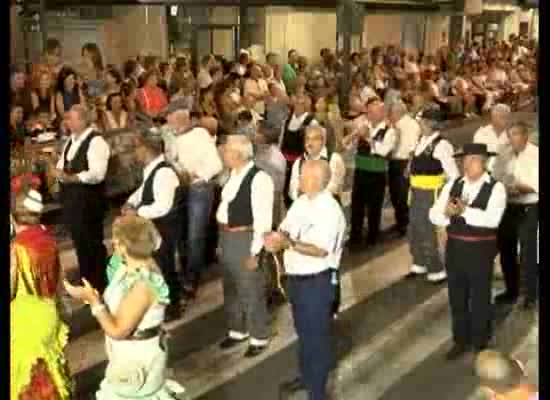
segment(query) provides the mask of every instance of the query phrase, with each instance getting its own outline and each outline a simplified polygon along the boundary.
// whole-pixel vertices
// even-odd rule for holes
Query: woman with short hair
[[[175,399],[174,395],[183,392],[183,388],[175,383],[165,379],[167,360],[165,335],[161,325],[164,319],[165,310],[169,303],[169,290],[160,270],[153,259],[153,254],[160,245],[160,235],[150,220],[134,215],[120,217],[113,227],[113,236],[116,240],[116,252],[120,257],[117,267],[110,271],[110,281],[102,297],[85,279],[82,286],[73,286],[65,280],[65,288],[72,297],[90,305],[92,313],[105,333],[108,362],[105,376],[95,397],[99,400],[120,400],[125,399],[166,400]]]

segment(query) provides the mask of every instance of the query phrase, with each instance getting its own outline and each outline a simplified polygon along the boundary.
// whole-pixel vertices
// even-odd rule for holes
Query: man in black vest
[[[258,256],[263,247],[263,235],[272,229],[274,185],[270,176],[256,167],[253,161],[253,145],[245,135],[230,135],[223,147],[224,164],[232,172],[222,191],[221,200],[216,215],[220,231],[221,261],[223,272],[224,311],[227,322],[228,334],[220,344],[221,349],[229,349],[249,339],[249,347],[244,357],[253,357],[261,353],[268,346],[271,333],[267,308],[264,272],[258,268]]]
[[[485,144],[475,144],[471,143],[464,146],[463,153],[456,155],[464,157],[464,176],[446,184],[430,213],[430,219],[435,225],[447,228],[446,261],[454,345],[445,358],[449,360],[458,359],[473,347],[474,351],[479,352],[487,347],[491,334],[491,302],[494,262],[497,252],[497,231],[506,206],[506,194],[504,186],[489,175],[486,169],[487,160],[490,155]]]
[[[57,176],[61,183],[61,200],[63,211],[63,219],[70,233],[76,252],[81,277],[86,279],[97,289],[101,291],[105,288],[105,279],[104,272],[107,254],[104,244],[104,220],[106,208],[104,181],[110,156],[110,150],[108,144],[91,126],[91,114],[83,105],[74,105],[66,115],[65,122],[71,133],[70,137],[65,145],[57,166]]]
[[[178,176],[169,163],[165,160],[164,151],[164,144],[161,135],[156,135],[151,132],[139,137],[136,144],[136,151],[139,161],[143,163],[144,167],[142,184],[129,198],[123,209],[123,214],[134,213],[153,222],[159,233],[162,240],[158,249],[154,255],[155,260],[161,270],[170,290],[170,304],[166,311],[165,318],[167,322],[173,320],[178,319],[181,315],[180,301],[181,297],[181,289],[175,267],[175,255],[176,245],[181,233],[182,195]]]
[[[377,241],[379,234],[386,187],[388,167],[388,157],[395,147],[396,143],[396,137],[395,130],[386,123],[384,104],[380,99],[376,98],[367,102],[367,115],[369,122],[369,129],[362,132],[353,132],[351,140],[356,141],[357,151],[355,162],[355,173],[352,192],[352,212],[351,221],[350,244],[354,247],[360,246],[364,223],[366,205],[368,209],[368,228],[367,245],[374,245]]]
[[[288,195],[289,186],[291,174],[291,169],[294,162],[304,154],[304,147],[305,129],[310,126],[317,126],[320,124],[314,119],[314,115],[308,111],[311,107],[311,100],[306,96],[300,96],[295,99],[293,103],[293,114],[288,118],[283,126],[281,137],[281,150],[287,161],[287,171],[284,194],[285,194],[285,204],[287,208],[291,206],[292,201]]]
[[[454,150],[452,144],[442,137],[437,129],[444,120],[444,114],[438,109],[428,109],[416,116],[421,128],[422,135],[412,153],[412,158],[409,166],[410,184],[410,205],[409,244],[413,262],[407,278],[411,278],[426,275],[429,282],[438,283],[444,281],[447,276],[441,259],[437,229],[429,222],[429,212],[446,181],[457,179],[459,173],[454,156]]]

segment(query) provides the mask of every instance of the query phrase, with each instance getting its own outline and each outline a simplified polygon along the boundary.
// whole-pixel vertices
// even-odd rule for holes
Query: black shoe
[[[376,245],[378,243],[378,239],[373,237],[369,238],[367,238],[366,242],[366,246],[368,247],[372,247]]]
[[[301,378],[302,377],[298,377],[293,380],[288,382],[283,383],[280,388],[282,392],[283,391],[287,393],[293,393],[298,391],[305,390],[305,386]]]
[[[366,247],[360,242],[362,241],[357,241],[353,240],[355,241],[348,241],[347,245],[348,249],[352,252],[357,252],[362,250]]]
[[[262,346],[250,345],[244,355],[244,357],[248,358],[252,358],[257,356],[259,355],[267,349],[268,345],[267,344]]]
[[[418,274],[414,272],[411,271],[405,275],[405,279],[411,280],[425,275],[426,274]]]
[[[220,349],[229,349],[247,341],[248,340],[248,336],[241,339],[236,339],[228,336],[222,340],[219,345]]]
[[[188,301],[190,300],[194,300],[196,297],[197,287],[194,285],[184,285],[182,288],[182,295],[184,299]]]
[[[536,301],[531,299],[525,299],[524,303],[522,305],[522,309],[526,311],[531,311],[536,309],[537,305]]]
[[[516,303],[518,298],[518,296],[505,292],[495,297],[495,303],[497,304],[501,304],[512,305]]]
[[[167,323],[180,319],[182,316],[182,310],[179,301],[171,304],[167,306],[165,313],[164,322]]]
[[[455,344],[445,356],[446,360],[448,361],[452,361],[456,360],[460,358],[468,352],[468,348],[466,346],[460,345]]]

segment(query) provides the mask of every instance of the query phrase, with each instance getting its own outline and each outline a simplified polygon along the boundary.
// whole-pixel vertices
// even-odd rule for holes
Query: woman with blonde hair
[[[106,349],[109,362],[106,371],[106,375],[96,395],[96,400],[120,400],[124,399],[161,400],[175,399],[175,395],[185,390],[178,384],[165,379],[167,361],[166,342],[162,325],[166,308],[169,303],[169,289],[152,255],[160,245],[160,235],[151,221],[135,215],[128,215],[119,218],[113,227],[113,236],[115,240],[115,252],[120,258],[109,270],[109,283],[102,297],[85,279],[82,286],[74,286],[65,280],[65,288],[72,297],[90,305],[91,311],[106,335]]]
[[[10,244],[10,287],[11,291],[10,314],[11,363],[10,398],[18,400],[68,400],[72,398],[70,376],[63,353],[68,340],[68,328],[61,320],[57,297],[61,273],[56,242],[53,234],[40,224],[40,218],[43,208],[41,195],[33,189],[24,188],[16,195],[12,213],[12,225],[15,235]]]

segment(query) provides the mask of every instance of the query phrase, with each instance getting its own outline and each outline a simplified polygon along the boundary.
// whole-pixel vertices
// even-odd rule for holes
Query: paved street
[[[397,239],[389,229],[394,224],[393,209],[387,207],[383,219],[384,239],[382,244],[365,252],[344,256],[342,286],[342,312],[335,324],[336,346],[339,362],[334,371],[331,384],[334,400],[355,400],[366,399],[399,400],[412,397],[428,400],[462,400],[475,395],[476,387],[471,358],[451,364],[444,361],[443,355],[450,345],[450,327],[446,285],[433,285],[421,280],[404,280],[411,261],[405,239]],[[222,292],[218,266],[212,266],[196,302],[190,305],[183,319],[167,325],[170,336],[170,375],[187,388],[188,399],[215,400],[238,400],[255,398],[263,400],[304,399],[304,393],[286,394],[280,391],[281,384],[297,376],[296,338],[288,306],[282,306],[273,313],[274,338],[267,352],[254,359],[243,359],[246,346],[227,352],[219,350],[217,344],[225,334],[222,306]],[[87,309],[69,303],[73,313],[68,317],[72,329],[68,355],[70,367],[76,378],[80,399],[90,399],[104,373],[105,359],[102,334]],[[536,316],[507,308],[495,308],[496,323],[494,345],[502,350],[515,353],[529,366],[537,352]],[[456,147],[470,140],[476,128],[467,125],[449,133],[449,138]],[[67,273],[74,270],[76,259],[66,243],[61,261]],[[496,288],[502,288],[502,282],[495,281]]]

